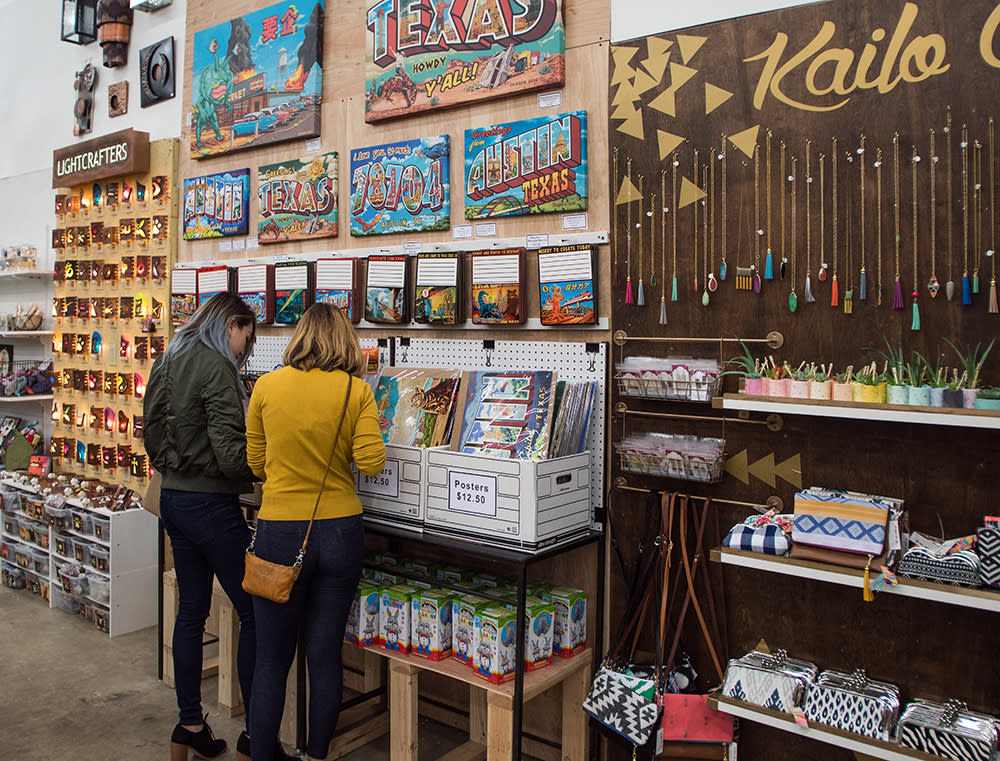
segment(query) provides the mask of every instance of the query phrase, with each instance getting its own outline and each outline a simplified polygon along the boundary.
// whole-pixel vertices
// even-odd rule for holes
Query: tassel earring
[[[640,277],[637,292],[637,298],[636,302],[637,306],[645,306],[645,301],[643,279]]]
[[[848,315],[853,314],[853,290],[848,288],[845,292],[844,301],[844,313]]]
[[[867,278],[865,266],[862,266],[860,271],[858,299],[862,301],[867,300]]]
[[[967,272],[964,272],[962,280],[962,304],[968,306],[972,304],[972,296],[970,279]]]
[[[665,297],[661,296],[660,309],[659,320],[659,324],[663,325],[667,325],[667,317],[666,302]]]
[[[980,283],[979,270],[975,269],[973,274],[972,283],[972,294],[978,295],[980,291]]]
[[[919,293],[915,290],[912,294],[913,299],[912,308],[912,315],[911,330],[916,331],[920,330],[920,318],[917,298]]]
[[[773,271],[773,257],[772,252],[770,248],[768,248],[766,254],[765,270],[764,275],[764,279],[770,280],[774,278]]]
[[[892,310],[902,310],[904,307],[902,284],[901,280],[898,275],[895,281],[894,292],[894,296],[892,304]]]
[[[874,602],[874,595],[871,588],[870,572],[870,568],[872,557],[870,554],[866,565],[863,578],[863,601],[868,602]]]
[[[804,293],[805,303],[815,303],[815,299],[812,292],[811,283],[811,279],[808,273],[805,279]]]
[[[673,276],[672,282],[671,301],[676,303],[678,300],[678,285],[677,276]]]
[[[946,298],[949,302],[953,300],[954,295],[955,291],[955,285],[954,281],[950,280],[945,283],[945,292]]]
[[[627,278],[626,288],[625,303],[628,304],[632,304],[634,303],[632,286],[630,274]]]
[[[837,275],[835,273],[832,278],[831,300],[830,305],[834,307],[839,306],[839,292]]]
[[[998,313],[998,307],[997,286],[995,277],[991,277],[989,293],[989,303],[988,312],[992,314]]]

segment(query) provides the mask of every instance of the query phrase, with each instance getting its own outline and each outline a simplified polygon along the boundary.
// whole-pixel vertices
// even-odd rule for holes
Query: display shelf
[[[83,534],[73,529],[69,528],[62,530],[77,538],[84,539],[84,540],[107,547],[110,547],[110,543],[107,541],[99,539],[93,535]]]
[[[0,337],[19,338],[27,338],[36,337],[40,339],[53,336],[54,331],[51,329],[45,329],[43,330],[10,330],[0,331]]]
[[[51,270],[27,270],[23,271],[0,272],[0,280],[15,279],[50,280],[54,279],[54,272]]]
[[[773,556],[721,547],[710,550],[710,560],[724,564],[826,582],[861,589],[863,585],[863,570],[803,560]],[[898,577],[898,585],[884,585],[877,592],[897,595],[992,612],[1000,612],[1000,590],[996,591],[947,585],[910,578]]]
[[[857,404],[850,402],[753,396],[742,394],[725,394],[714,402],[714,406],[729,410],[848,419],[871,422],[893,422],[973,428],[1000,429],[1000,413],[986,410],[907,406],[882,404]]]
[[[42,402],[53,400],[53,394],[38,394],[36,395],[28,395],[16,397],[12,397],[0,396],[0,403]]]
[[[896,744],[867,737],[825,725],[813,724],[808,727],[799,726],[791,715],[775,711],[749,703],[722,696],[713,696],[708,699],[708,707],[727,714],[821,742],[847,749],[864,757],[883,759],[887,761],[942,761],[942,757],[926,753]]]

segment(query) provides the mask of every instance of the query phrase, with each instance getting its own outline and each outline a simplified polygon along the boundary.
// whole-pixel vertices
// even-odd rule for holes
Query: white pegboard
[[[597,381],[598,385],[591,416],[588,446],[590,453],[591,499],[592,510],[604,507],[604,463],[605,441],[607,357],[608,345],[604,343],[523,341],[435,339],[395,337],[395,366],[425,367],[445,367],[466,370],[496,369],[501,371],[514,370],[551,370],[556,372],[559,379],[578,381]]]
[[[261,373],[268,372],[281,366],[283,354],[291,338],[291,330],[286,335],[270,336],[257,336],[253,351],[246,365],[246,371],[253,373]],[[384,350],[379,352],[379,360],[380,368],[388,364],[390,352],[387,339],[382,339],[385,344]],[[379,345],[379,340],[374,338],[360,338],[359,342],[362,348],[373,348]]]

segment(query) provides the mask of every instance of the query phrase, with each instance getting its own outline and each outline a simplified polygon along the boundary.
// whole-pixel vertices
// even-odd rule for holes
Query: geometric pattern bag
[[[991,761],[995,756],[998,746],[998,720],[994,717],[969,711],[961,701],[950,700],[943,704],[920,700],[907,704],[900,718],[897,733],[897,740],[901,745],[957,761]]]
[[[982,583],[989,586],[1000,587],[1000,528],[979,528],[976,549],[980,559],[979,573]]]
[[[889,501],[872,496],[812,488],[795,494],[792,538],[793,542],[836,550],[876,556],[881,554],[886,538],[886,529],[891,505]]]
[[[947,584],[959,586],[977,587],[981,585],[979,571],[980,561],[975,552],[964,550],[945,556],[937,556],[923,546],[913,546],[904,553],[897,568],[897,573],[902,576],[912,577]]]
[[[729,661],[721,691],[724,696],[755,704],[783,713],[792,713],[793,708],[802,706],[807,687],[813,682],[818,671],[813,663],[790,658],[785,651],[779,650],[773,655],[752,651],[740,658]]]
[[[659,723],[660,709],[656,702],[641,696],[632,690],[616,676],[612,676],[603,666],[593,680],[591,689],[583,703],[583,710],[589,715],[637,746],[642,746],[648,741]]]
[[[899,690],[893,685],[868,680],[862,669],[850,674],[832,671],[822,671],[815,684],[809,688],[804,711],[807,720],[824,724],[848,731],[886,741],[890,740],[890,733],[900,709]]]

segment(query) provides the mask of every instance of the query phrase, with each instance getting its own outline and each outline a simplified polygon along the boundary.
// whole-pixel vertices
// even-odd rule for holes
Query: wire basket
[[[647,452],[630,449],[626,450],[618,446],[621,471],[644,475],[707,483],[716,483],[722,480],[725,456],[723,451],[711,459],[689,456],[681,452],[671,452],[666,454]]]
[[[620,396],[640,398],[698,402],[711,402],[712,398],[719,394],[722,377],[709,375],[702,378],[683,380],[674,380],[669,372],[654,372],[639,374],[628,372],[617,372],[614,377]]]

